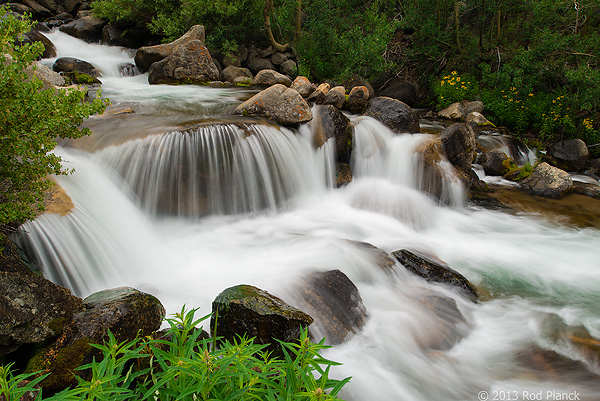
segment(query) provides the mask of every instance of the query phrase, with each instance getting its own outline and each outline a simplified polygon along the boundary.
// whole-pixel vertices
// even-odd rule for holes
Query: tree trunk
[[[296,44],[299,38],[301,31],[301,0],[297,0],[296,21],[296,28],[295,30],[293,43]]]
[[[459,53],[461,52],[461,48],[459,34],[459,19],[461,0],[457,0],[454,2],[454,6],[455,32],[455,40],[457,48]]]
[[[264,10],[264,19],[265,27],[267,31],[267,35],[270,42],[274,49],[280,52],[284,52],[290,50],[290,44],[288,43],[282,45],[277,42],[274,37],[272,32],[270,18],[273,11],[273,0],[266,0]]]

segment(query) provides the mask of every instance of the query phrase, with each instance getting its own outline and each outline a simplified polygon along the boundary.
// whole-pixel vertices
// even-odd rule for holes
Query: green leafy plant
[[[97,98],[89,102],[85,102],[85,90],[43,89],[43,83],[29,72],[36,69],[34,62],[43,49],[41,43],[19,45],[18,39],[32,27],[28,18],[18,18],[9,13],[6,5],[1,5],[0,12],[0,53],[4,59],[0,63],[0,226],[15,222],[23,222],[32,218],[43,209],[43,192],[53,184],[46,177],[52,174],[65,174],[70,172],[61,166],[61,158],[50,152],[56,147],[55,138],[76,138],[89,134],[89,130],[80,128],[81,123],[92,114],[101,113],[107,105],[107,101]]]
[[[433,89],[437,97],[437,106],[441,109],[446,107],[453,103],[468,100],[472,100],[478,92],[478,86],[475,80],[467,74],[460,74],[454,70],[444,76],[434,84]]]
[[[197,326],[211,315],[195,319],[196,309],[186,311],[184,306],[181,312],[166,320],[170,327],[166,335],[159,338],[146,337],[118,343],[110,332],[105,345],[92,345],[102,352],[102,357],[78,368],[88,372],[89,380],[78,376],[78,385],[74,388],[65,390],[44,400],[159,400],[163,401],[178,400],[336,400],[340,391],[350,379],[337,380],[330,377],[330,369],[339,364],[321,356],[320,352],[329,347],[324,345],[324,340],[314,344],[309,340],[307,329],[303,330],[298,342],[280,342],[284,359],[264,351],[267,345],[255,344],[253,340],[242,336],[232,343],[218,338],[208,338]],[[0,394],[4,394],[8,400],[17,400],[20,395],[28,391],[38,391],[38,399],[42,399],[41,390],[34,388],[45,376],[28,383],[23,382],[33,375],[12,376],[10,366],[0,368]],[[20,382],[24,387],[17,387]]]

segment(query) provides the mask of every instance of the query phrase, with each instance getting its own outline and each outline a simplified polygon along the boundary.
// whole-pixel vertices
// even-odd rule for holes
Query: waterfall
[[[598,246],[600,230],[576,228],[549,223],[536,216],[475,209],[463,204],[464,191],[448,162],[441,155],[425,163],[423,149],[436,149],[431,135],[395,135],[372,118],[353,116],[354,133],[351,163],[355,179],[345,187],[334,188],[335,157],[331,140],[319,149],[313,149],[311,124],[292,129],[233,119],[226,114],[227,107],[249,93],[247,89],[170,86],[149,86],[141,77],[108,77],[101,92],[111,98],[115,106],[132,106],[136,112],[131,118],[95,118],[92,139],[98,143],[85,153],[68,146],[56,149],[67,167],[75,167],[75,174],[56,178],[72,200],[75,209],[66,216],[44,215],[24,225],[19,242],[39,264],[45,276],[83,296],[98,290],[126,284],[152,293],[162,301],[170,315],[185,305],[209,313],[213,299],[225,288],[239,284],[253,284],[291,303],[295,299],[297,286],[313,273],[339,269],[357,286],[369,316],[363,329],[323,354],[343,364],[330,371],[336,378],[353,377],[340,396],[347,401],[473,401],[487,394],[493,400],[523,400],[549,391],[597,401],[600,367],[594,347],[600,337]],[[464,275],[481,292],[482,300],[476,305],[447,285],[427,283],[397,263],[384,271],[363,243],[369,243],[387,253],[403,248],[434,255]],[[101,58],[115,49],[76,43],[72,55],[84,59],[90,54]],[[152,122],[168,120],[168,130],[152,131]],[[55,43],[68,40],[60,33],[52,33]],[[97,138],[109,133],[118,139],[104,142]],[[197,125],[187,125],[173,123],[191,120]]]

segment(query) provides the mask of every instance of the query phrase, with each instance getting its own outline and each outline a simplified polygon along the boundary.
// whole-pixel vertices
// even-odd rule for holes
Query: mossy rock
[[[75,71],[70,72],[65,72],[60,75],[69,80],[73,84],[84,85],[88,85],[103,84],[100,80],[88,74]]]
[[[216,297],[212,304],[213,316],[211,320],[211,329],[214,335],[222,337],[226,340],[233,341],[239,336],[247,335],[259,344],[270,344],[267,349],[271,351],[279,351],[279,346],[276,340],[287,341],[294,341],[300,338],[301,328],[309,326],[313,321],[311,316],[289,305],[279,298],[272,295],[265,291],[250,285],[238,285],[225,290]]]

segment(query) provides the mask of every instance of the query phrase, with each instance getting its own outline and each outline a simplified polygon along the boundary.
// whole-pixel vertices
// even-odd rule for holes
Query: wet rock
[[[318,86],[311,94],[307,99],[309,101],[314,102],[317,104],[322,104],[326,97],[327,93],[330,89],[330,85],[327,83],[323,83]]]
[[[111,25],[105,25],[102,30],[102,43],[107,45],[114,46],[120,46],[128,48],[133,48],[137,47],[135,42],[131,39],[129,37],[125,36],[123,31]]]
[[[481,158],[481,163],[483,166],[485,174],[491,176],[503,176],[510,171],[512,166],[514,166],[514,162],[503,151],[496,149],[491,151],[484,153]]]
[[[449,161],[459,170],[470,177],[471,166],[475,155],[476,148],[475,135],[472,128],[468,125],[463,123],[457,123],[446,128],[440,135],[443,151]]]
[[[31,12],[34,19],[44,20],[53,17],[54,13],[46,7],[38,2],[33,0],[24,0],[20,2],[22,3],[29,9],[28,12]]]
[[[141,72],[139,70],[135,64],[131,63],[124,63],[119,65],[119,72],[121,77],[130,77],[140,75]]]
[[[102,35],[102,31],[107,22],[106,20],[99,19],[88,16],[84,17],[60,26],[59,30],[72,36],[83,40],[90,43],[100,42]]]
[[[437,200],[444,203],[448,200],[445,197],[445,182],[449,179],[443,166],[443,162],[446,160],[443,154],[442,143],[438,138],[434,138],[419,145],[415,150],[416,159],[420,173],[420,179],[417,184],[420,191],[427,193]],[[459,176],[457,169],[452,170]]]
[[[302,76],[297,76],[292,83],[291,88],[297,91],[304,98],[308,98],[314,90],[312,83],[306,77]]]
[[[407,81],[394,81],[380,92],[378,95],[392,98],[403,102],[412,107],[416,103],[418,99],[416,87],[411,83]]]
[[[92,358],[99,355],[99,351],[89,345],[93,343],[101,344],[108,338],[107,331],[111,331],[118,342],[133,340],[138,334],[142,336],[148,335],[158,330],[165,315],[165,309],[158,299],[151,295],[129,287],[122,287],[94,293],[83,300],[83,311],[77,313],[73,316],[73,320],[60,337],[51,347],[35,357],[27,369],[34,370],[41,370],[45,373],[52,373],[42,383],[43,388],[52,391],[58,391],[76,384],[75,374],[75,368],[83,364],[91,362]],[[77,374],[85,376],[87,372],[81,372]]]
[[[58,73],[49,69],[48,67],[35,61],[34,65],[36,66],[35,70],[29,65],[26,70],[29,77],[34,75],[43,82],[43,89],[52,88],[56,86],[64,86],[66,82],[64,78]]]
[[[310,121],[313,117],[310,107],[298,92],[281,84],[277,84],[268,88],[257,94],[243,103],[233,110],[233,114],[256,117],[261,117],[269,119],[280,125],[295,125]]]
[[[297,340],[300,336],[301,328],[307,328],[313,321],[311,316],[289,305],[279,298],[272,295],[265,291],[250,285],[238,285],[225,290],[216,297],[212,304],[211,329],[214,335],[223,337],[227,340],[232,341],[236,339],[238,335],[246,335],[254,338],[255,343],[262,344],[270,344],[268,350],[275,351],[280,347],[275,339],[288,342]],[[219,316],[217,321],[215,323],[215,316]]]
[[[417,114],[406,104],[398,100],[386,97],[375,97],[368,102],[365,114],[376,119],[398,134],[405,133],[418,133],[420,130]]]
[[[270,86],[278,84],[282,84],[288,87],[292,86],[292,81],[289,77],[278,72],[273,70],[260,70],[256,75],[252,81],[252,84],[258,86]]]
[[[40,344],[58,337],[62,332],[64,326],[70,322],[74,314],[81,309],[82,301],[71,294],[69,290],[56,285],[42,277],[42,275],[32,272],[24,260],[22,251],[12,242],[4,238],[3,250],[0,256],[0,356],[14,351],[23,345]]]
[[[346,163],[336,163],[336,187],[339,188],[344,186],[348,184],[352,181],[352,173],[350,165]]]
[[[328,91],[323,102],[324,105],[332,105],[338,109],[341,109],[346,101],[345,92],[345,88],[342,86],[336,86]]]
[[[467,114],[465,109],[462,104],[457,102],[452,104],[446,108],[438,112],[438,117],[453,120],[464,120]]]
[[[298,72],[298,68],[297,63],[293,60],[287,60],[281,64],[280,67],[280,71],[284,74],[289,76],[293,76],[297,75]]]
[[[247,68],[243,68],[230,65],[223,69],[221,73],[221,80],[233,83],[235,83],[235,80],[239,77],[250,78],[248,79],[252,80],[253,76],[251,72]]]
[[[44,48],[43,52],[41,56],[43,58],[51,58],[56,57],[56,49],[53,43],[44,35],[40,31],[36,29],[32,29],[24,35],[24,39],[21,43],[28,43],[41,42]]]
[[[575,181],[574,182],[574,192],[583,195],[600,199],[600,185]]]
[[[335,345],[340,344],[363,327],[367,318],[367,312],[357,287],[345,274],[338,270],[314,273],[301,285],[297,291],[298,300],[296,304],[302,310],[314,318],[314,325],[310,328],[319,328],[318,338],[325,337],[327,344]]]
[[[362,250],[366,255],[372,259],[376,266],[382,270],[387,273],[391,273],[394,269],[396,265],[396,261],[386,252],[381,249],[376,247],[369,243],[349,240],[347,241],[357,248]]]
[[[462,275],[447,265],[433,260],[427,256],[419,252],[411,251],[404,249],[392,253],[395,258],[408,270],[430,282],[447,284],[457,288],[462,293],[476,303],[478,297],[477,292],[470,282]]]
[[[594,159],[589,161],[589,172],[593,175],[597,177],[600,177],[600,159]]]
[[[585,169],[589,160],[589,152],[585,143],[580,139],[571,139],[559,142],[550,148],[549,154],[557,163],[556,167],[566,171],[574,171],[579,172]]]
[[[520,182],[521,188],[535,195],[551,198],[560,198],[573,191],[573,181],[568,173],[555,167],[551,166],[544,161],[535,168],[530,177]]]
[[[66,73],[73,72],[77,72],[82,74],[86,74],[94,78],[98,78],[102,75],[100,71],[96,69],[93,65],[88,62],[76,58],[68,57],[61,57],[56,60],[53,65],[52,69],[56,72],[61,72]]]
[[[219,76],[219,70],[213,62],[208,49],[204,46],[200,40],[191,40],[185,44],[177,47],[172,51],[170,55],[160,61],[153,63],[150,69],[148,78],[149,84],[205,84],[211,81],[216,81]]]
[[[188,30],[183,36],[172,42],[165,44],[150,46],[145,46],[138,49],[134,58],[135,63],[142,72],[146,72],[150,70],[151,65],[156,62],[163,60],[173,52],[173,50],[180,46],[184,45],[193,40],[198,41],[203,45],[205,40],[205,28],[201,25],[195,25]]]
[[[241,58],[239,55],[231,53],[227,53],[227,54],[223,56],[222,61],[223,65],[227,67],[228,66],[241,67],[242,63]]]
[[[419,333],[415,339],[419,346],[424,350],[449,350],[465,336],[468,332],[468,325],[464,316],[458,308],[455,300],[449,297],[434,292],[426,289],[423,294],[418,299],[428,315],[428,320],[432,325],[431,329]]]
[[[332,105],[320,106],[316,109],[316,114],[314,132],[314,146],[317,148],[321,147],[329,138],[334,138],[336,161],[343,163],[349,163],[351,150],[352,134],[352,126],[350,120],[340,111]]]
[[[352,88],[348,96],[348,99],[345,106],[348,111],[353,114],[362,114],[366,108],[368,100],[370,96],[369,89],[365,86],[357,86]]]
[[[71,212],[74,206],[70,197],[65,191],[59,184],[55,182],[53,186],[44,192],[44,199],[45,213],[54,214],[58,214],[63,216]]]

